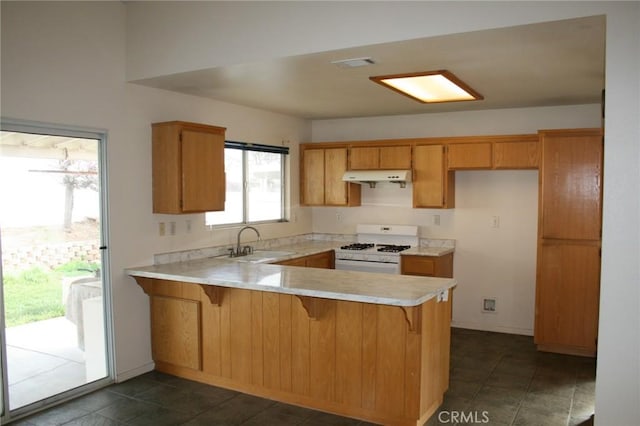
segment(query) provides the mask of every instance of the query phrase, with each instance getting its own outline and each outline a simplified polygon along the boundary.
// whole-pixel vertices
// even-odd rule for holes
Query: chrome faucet
[[[238,232],[237,237],[237,243],[236,248],[234,253],[233,249],[230,249],[230,256],[233,257],[244,256],[252,253],[254,249],[250,246],[245,246],[241,250],[240,241],[241,235],[244,230],[249,229],[254,230],[257,235],[259,242],[261,238],[259,231],[255,227],[249,226],[245,226]]]

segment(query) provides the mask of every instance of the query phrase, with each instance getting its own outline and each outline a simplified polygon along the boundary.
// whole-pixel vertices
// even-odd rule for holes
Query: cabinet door
[[[325,205],[348,205],[347,183],[342,180],[343,176],[347,169],[347,148],[331,148],[325,150],[325,170],[324,181]]]
[[[411,169],[411,146],[391,146],[389,147],[379,147],[379,169]]]
[[[493,160],[495,169],[533,169],[538,168],[539,162],[539,142],[496,142],[494,145],[494,151]]]
[[[153,209],[153,213],[176,214],[224,210],[226,190],[224,167],[224,142],[225,128],[181,121],[152,123],[152,173]]]
[[[380,165],[379,160],[379,147],[354,147],[350,149],[350,170],[365,170],[378,169]]]
[[[413,206],[417,208],[423,207],[430,208],[453,207],[453,197],[448,197],[447,186],[449,183],[445,180],[449,178],[444,169],[444,145],[418,145],[414,147],[413,190]]]
[[[154,295],[151,299],[151,322],[153,359],[157,362],[164,362],[178,366],[201,370],[200,311],[200,302]]]
[[[182,162],[182,211],[189,212],[219,211],[224,210],[226,189],[224,167],[224,135],[187,130],[183,130],[181,146]]]
[[[560,131],[556,132],[541,132],[543,157],[540,176],[541,191],[540,200],[542,208],[541,215],[541,238],[588,240],[599,240],[601,235],[602,181],[602,164],[603,146],[601,133],[585,134]]]
[[[598,245],[567,244],[548,242],[543,242],[539,248],[538,279],[536,290],[536,316],[535,339],[536,344],[553,346],[572,347],[586,352],[585,354],[595,353],[598,322],[600,267],[600,249]]]
[[[458,144],[450,144],[448,148],[447,160],[448,162],[448,169],[452,170],[457,169],[490,169],[492,166],[492,148],[491,143],[462,143]]]
[[[324,193],[325,177],[325,154],[323,149],[308,149],[303,151],[303,157],[301,175],[301,203],[304,205],[323,205],[325,201]]]

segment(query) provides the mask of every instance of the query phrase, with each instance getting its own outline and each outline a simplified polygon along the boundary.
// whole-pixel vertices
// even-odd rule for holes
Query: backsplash
[[[283,246],[301,243],[312,240],[319,241],[333,241],[345,244],[356,241],[356,235],[350,234],[312,233],[306,234],[263,240],[250,244],[256,249],[271,249]],[[236,246],[227,244],[227,245],[156,254],[154,256],[154,264],[165,264],[221,256],[228,255],[230,249]],[[419,243],[421,247],[455,247],[455,240],[445,239],[431,239],[421,238]]]
[[[455,248],[456,244],[456,240],[452,239],[438,239],[420,238],[419,243],[419,247],[431,247],[438,248],[442,247],[451,248]]]
[[[154,254],[154,264],[163,264],[214,257],[228,255],[231,248],[235,248],[235,244],[228,244],[221,246],[217,246],[158,254]],[[354,241],[355,235],[325,234],[321,233],[315,234],[312,233],[257,241],[250,244],[256,249],[271,249],[280,246],[300,243],[311,240],[332,241]]]

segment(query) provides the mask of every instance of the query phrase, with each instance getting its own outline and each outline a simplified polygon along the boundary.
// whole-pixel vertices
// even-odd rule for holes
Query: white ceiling
[[[605,16],[590,17],[373,45],[218,68],[199,70],[135,81],[143,85],[190,94],[310,119],[318,119],[446,112],[455,111],[599,103],[604,89],[605,47]],[[484,96],[484,100],[441,104],[422,104],[369,81],[370,76],[435,70],[447,69]],[[370,56],[376,63],[366,67],[346,69],[333,65],[332,61]]]

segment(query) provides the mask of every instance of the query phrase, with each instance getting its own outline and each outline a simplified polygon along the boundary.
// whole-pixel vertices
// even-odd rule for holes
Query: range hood
[[[412,175],[411,170],[354,170],[348,171],[343,175],[342,181],[351,182],[362,184],[367,184],[373,188],[377,182],[385,182],[398,183],[401,187],[405,187],[407,182],[411,182],[411,177]]]

